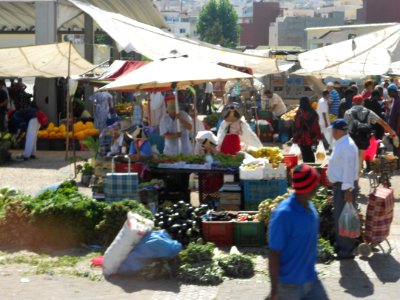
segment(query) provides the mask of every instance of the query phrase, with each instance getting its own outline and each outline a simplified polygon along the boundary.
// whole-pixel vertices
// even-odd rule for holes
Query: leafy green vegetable
[[[318,241],[318,258],[319,262],[326,263],[327,263],[331,262],[334,258],[334,249],[331,245],[330,242],[322,238],[321,237]]]
[[[184,264],[179,268],[178,279],[185,283],[203,285],[217,285],[223,282],[223,271],[218,265],[214,264],[198,265]]]
[[[217,260],[218,264],[222,269],[224,271],[224,275],[229,277],[236,278],[251,278],[254,274],[254,264],[251,258],[245,255],[232,254],[228,255],[225,255]]]
[[[215,160],[223,167],[239,167],[242,163],[244,159],[244,155],[242,154],[238,154],[235,156],[228,154],[219,153],[215,155]]]
[[[183,250],[179,253],[179,257],[182,263],[185,264],[190,264],[197,263],[208,262],[212,261],[213,256],[213,252],[216,246],[212,243],[200,244],[194,243],[190,243],[187,247],[187,248]]]

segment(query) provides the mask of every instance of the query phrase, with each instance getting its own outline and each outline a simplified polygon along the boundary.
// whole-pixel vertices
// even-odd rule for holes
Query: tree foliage
[[[199,20],[197,24],[197,31],[200,36],[200,40],[214,44],[218,44],[225,47],[233,48],[237,45],[239,38],[239,27],[237,23],[238,19],[237,14],[229,0],[210,0],[207,4],[203,6],[199,16]]]

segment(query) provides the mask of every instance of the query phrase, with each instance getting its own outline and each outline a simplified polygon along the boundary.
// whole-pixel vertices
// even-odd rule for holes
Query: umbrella
[[[130,73],[119,78],[113,82],[103,87],[102,89],[122,91],[132,91],[140,89],[145,89],[170,87],[172,82],[176,82],[178,87],[189,85],[194,85],[212,81],[225,81],[230,79],[251,78],[251,75],[204,61],[195,60],[185,57],[173,57],[168,59],[154,61]]]

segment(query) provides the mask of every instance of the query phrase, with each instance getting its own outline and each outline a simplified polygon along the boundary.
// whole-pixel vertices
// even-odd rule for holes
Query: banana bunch
[[[267,158],[271,164],[278,164],[283,161],[283,156],[280,151],[279,147],[261,147],[256,150],[252,150],[248,151],[249,154],[256,158]]]
[[[295,108],[287,112],[281,116],[282,119],[287,120],[294,120],[297,112],[298,111],[298,107]]]
[[[264,168],[264,164],[262,163],[249,163],[251,164],[244,165],[243,164],[242,169],[247,170],[256,170],[258,168]]]

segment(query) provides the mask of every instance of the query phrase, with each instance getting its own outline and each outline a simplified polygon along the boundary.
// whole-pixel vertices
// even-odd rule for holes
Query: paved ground
[[[216,287],[203,287],[188,285],[181,285],[175,281],[168,281],[146,282],[134,280],[130,278],[114,278],[97,282],[82,278],[63,276],[37,275],[27,275],[23,265],[0,265],[0,299],[148,299],[241,299],[245,298],[254,300],[263,299],[268,294],[269,288],[265,255],[258,255],[257,260],[257,273],[255,277],[245,280],[227,280],[222,284]],[[395,191],[396,201],[395,216],[389,240],[393,249],[390,255],[375,253],[372,257],[363,260],[358,257],[353,261],[335,262],[329,265],[318,265],[318,270],[331,299],[345,300],[358,298],[376,300],[399,299],[400,291],[400,209],[398,204],[400,197],[400,176],[396,175],[392,181]],[[55,182],[60,181],[72,175],[74,169],[64,159],[63,152],[39,152],[37,160],[22,162],[0,167],[0,186],[10,185],[30,194],[34,194],[42,187]],[[367,195],[369,191],[369,183],[367,179],[361,178],[362,195]],[[361,208],[365,211],[366,197],[362,197],[361,202]],[[25,283],[21,282],[21,278],[27,277],[30,281]],[[78,153],[81,157],[87,154]]]

